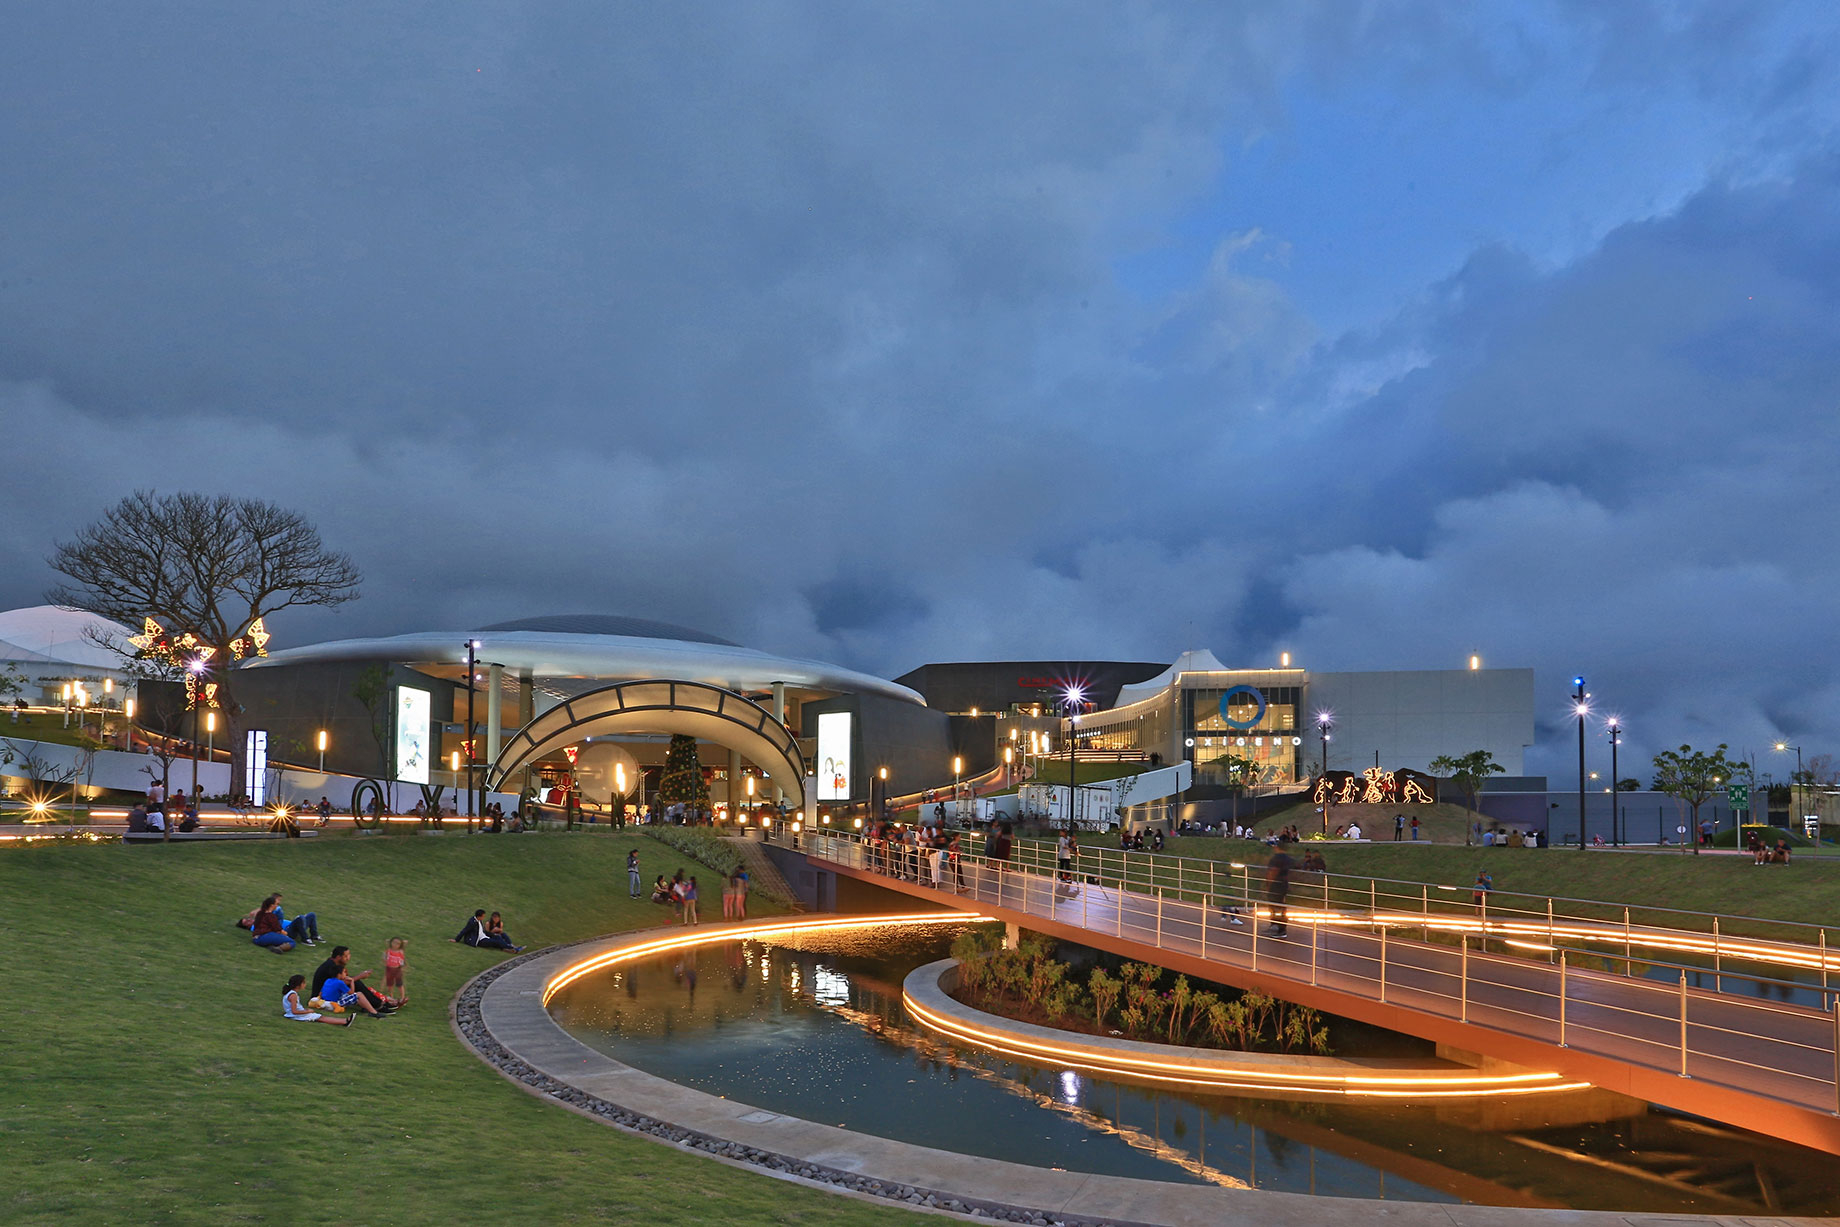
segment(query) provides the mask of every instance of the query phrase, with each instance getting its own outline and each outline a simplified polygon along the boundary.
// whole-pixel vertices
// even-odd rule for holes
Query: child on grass
[[[336,1018],[306,1009],[301,1002],[300,993],[306,982],[305,975],[295,974],[288,979],[284,988],[283,1007],[283,1017],[292,1021],[320,1022],[332,1025],[349,1026],[352,1021],[350,1017]]]
[[[405,982],[406,962],[405,940],[399,936],[388,940],[384,961],[384,997],[394,999],[399,1005],[407,1002]]]

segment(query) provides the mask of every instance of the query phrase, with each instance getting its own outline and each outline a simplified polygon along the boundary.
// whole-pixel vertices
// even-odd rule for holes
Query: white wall
[[[144,792],[161,769],[159,760],[147,754],[100,750],[74,782],[95,789]],[[359,777],[288,768],[281,770],[276,786],[280,798],[293,803],[312,802],[324,795],[341,811],[347,806]],[[22,791],[29,782],[20,762],[30,752],[54,767],[67,767],[79,761],[80,751],[70,746],[0,737],[0,749],[11,749],[14,762],[0,767],[0,777],[6,777],[10,790]],[[198,783],[205,796],[222,796],[229,790],[229,763],[200,761],[198,765]],[[191,792],[192,760],[179,757],[171,764],[169,776],[172,788]],[[396,789],[398,807],[407,809],[422,797],[418,785],[402,783]],[[519,804],[517,795],[488,793],[486,800],[499,802],[508,812]],[[443,789],[443,801],[452,804],[453,789]]]
[[[1319,765],[1320,743],[1313,730],[1316,711],[1326,709],[1333,713],[1328,767],[1332,770],[1361,770],[1374,765],[1377,750],[1381,766],[1389,770],[1408,768],[1428,772],[1430,760],[1441,755],[1457,756],[1486,748],[1511,776],[1524,774],[1524,749],[1534,741],[1534,674],[1532,669],[1309,673],[1307,709],[1301,716],[1305,769],[1313,774]]]

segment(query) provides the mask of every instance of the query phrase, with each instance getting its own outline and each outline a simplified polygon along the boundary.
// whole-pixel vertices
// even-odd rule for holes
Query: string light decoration
[[[1375,766],[1362,772],[1332,771],[1319,775],[1313,783],[1311,797],[1315,804],[1346,804],[1365,803],[1396,804],[1432,804],[1436,802],[1436,778],[1406,768],[1390,772]]]
[[[200,705],[210,708],[217,708],[218,684],[203,681],[199,675],[211,659],[219,654],[220,648],[205,642],[189,631],[177,637],[170,635],[162,625],[151,617],[145,617],[141,634],[130,637],[128,641],[143,658],[155,660],[183,670],[188,711]],[[271,637],[261,617],[257,617],[237,636],[221,649],[227,659],[237,661],[250,657],[267,657],[266,645]]]

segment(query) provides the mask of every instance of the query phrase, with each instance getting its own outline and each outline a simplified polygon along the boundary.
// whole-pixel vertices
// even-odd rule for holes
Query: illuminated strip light
[[[1292,921],[1329,927],[1427,929],[1443,932],[1474,934],[1508,940],[1508,934],[1541,939],[1547,937],[1692,953],[1822,971],[1824,962],[1819,952],[1788,945],[1758,945],[1751,941],[1674,933],[1665,936],[1652,929],[1631,929],[1627,935],[1620,929],[1572,924],[1547,925],[1537,921],[1492,921],[1485,923],[1457,917],[1408,913],[1367,915],[1308,911],[1292,907],[1288,912]],[[1829,954],[1824,963],[1827,970],[1840,970],[1840,954]],[[1254,909],[1255,915],[1264,916],[1266,911]]]
[[[1120,1056],[1101,1058],[1091,1052],[1021,1039],[1010,1034],[992,1032],[937,1014],[904,993],[904,1006],[923,1025],[949,1036],[1013,1056],[1029,1059],[1049,1058],[1057,1064],[1101,1074],[1121,1075],[1162,1083],[1250,1091],[1300,1093],[1358,1098],[1429,1098],[1448,1099],[1560,1093],[1591,1088],[1588,1082],[1557,1082],[1561,1075],[1553,1071],[1517,1075],[1433,1076],[1325,1075],[1285,1074],[1242,1069],[1197,1069],[1158,1061]]]
[[[919,926],[974,923],[991,919],[980,915],[959,913],[918,913],[854,918],[845,920],[817,918],[738,928],[718,928],[649,941],[604,952],[564,968],[544,984],[542,1002],[546,1008],[557,992],[584,976],[617,965],[661,953],[730,940],[745,940],[812,932],[846,931],[869,928]]]

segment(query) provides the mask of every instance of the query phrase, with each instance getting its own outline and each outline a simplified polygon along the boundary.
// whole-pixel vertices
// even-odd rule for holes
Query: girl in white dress
[[[319,1022],[337,1026],[349,1026],[353,1020],[351,1016],[337,1018],[306,1010],[302,1005],[299,994],[305,983],[305,975],[295,974],[286,983],[283,1000],[283,1017],[292,1021]]]

